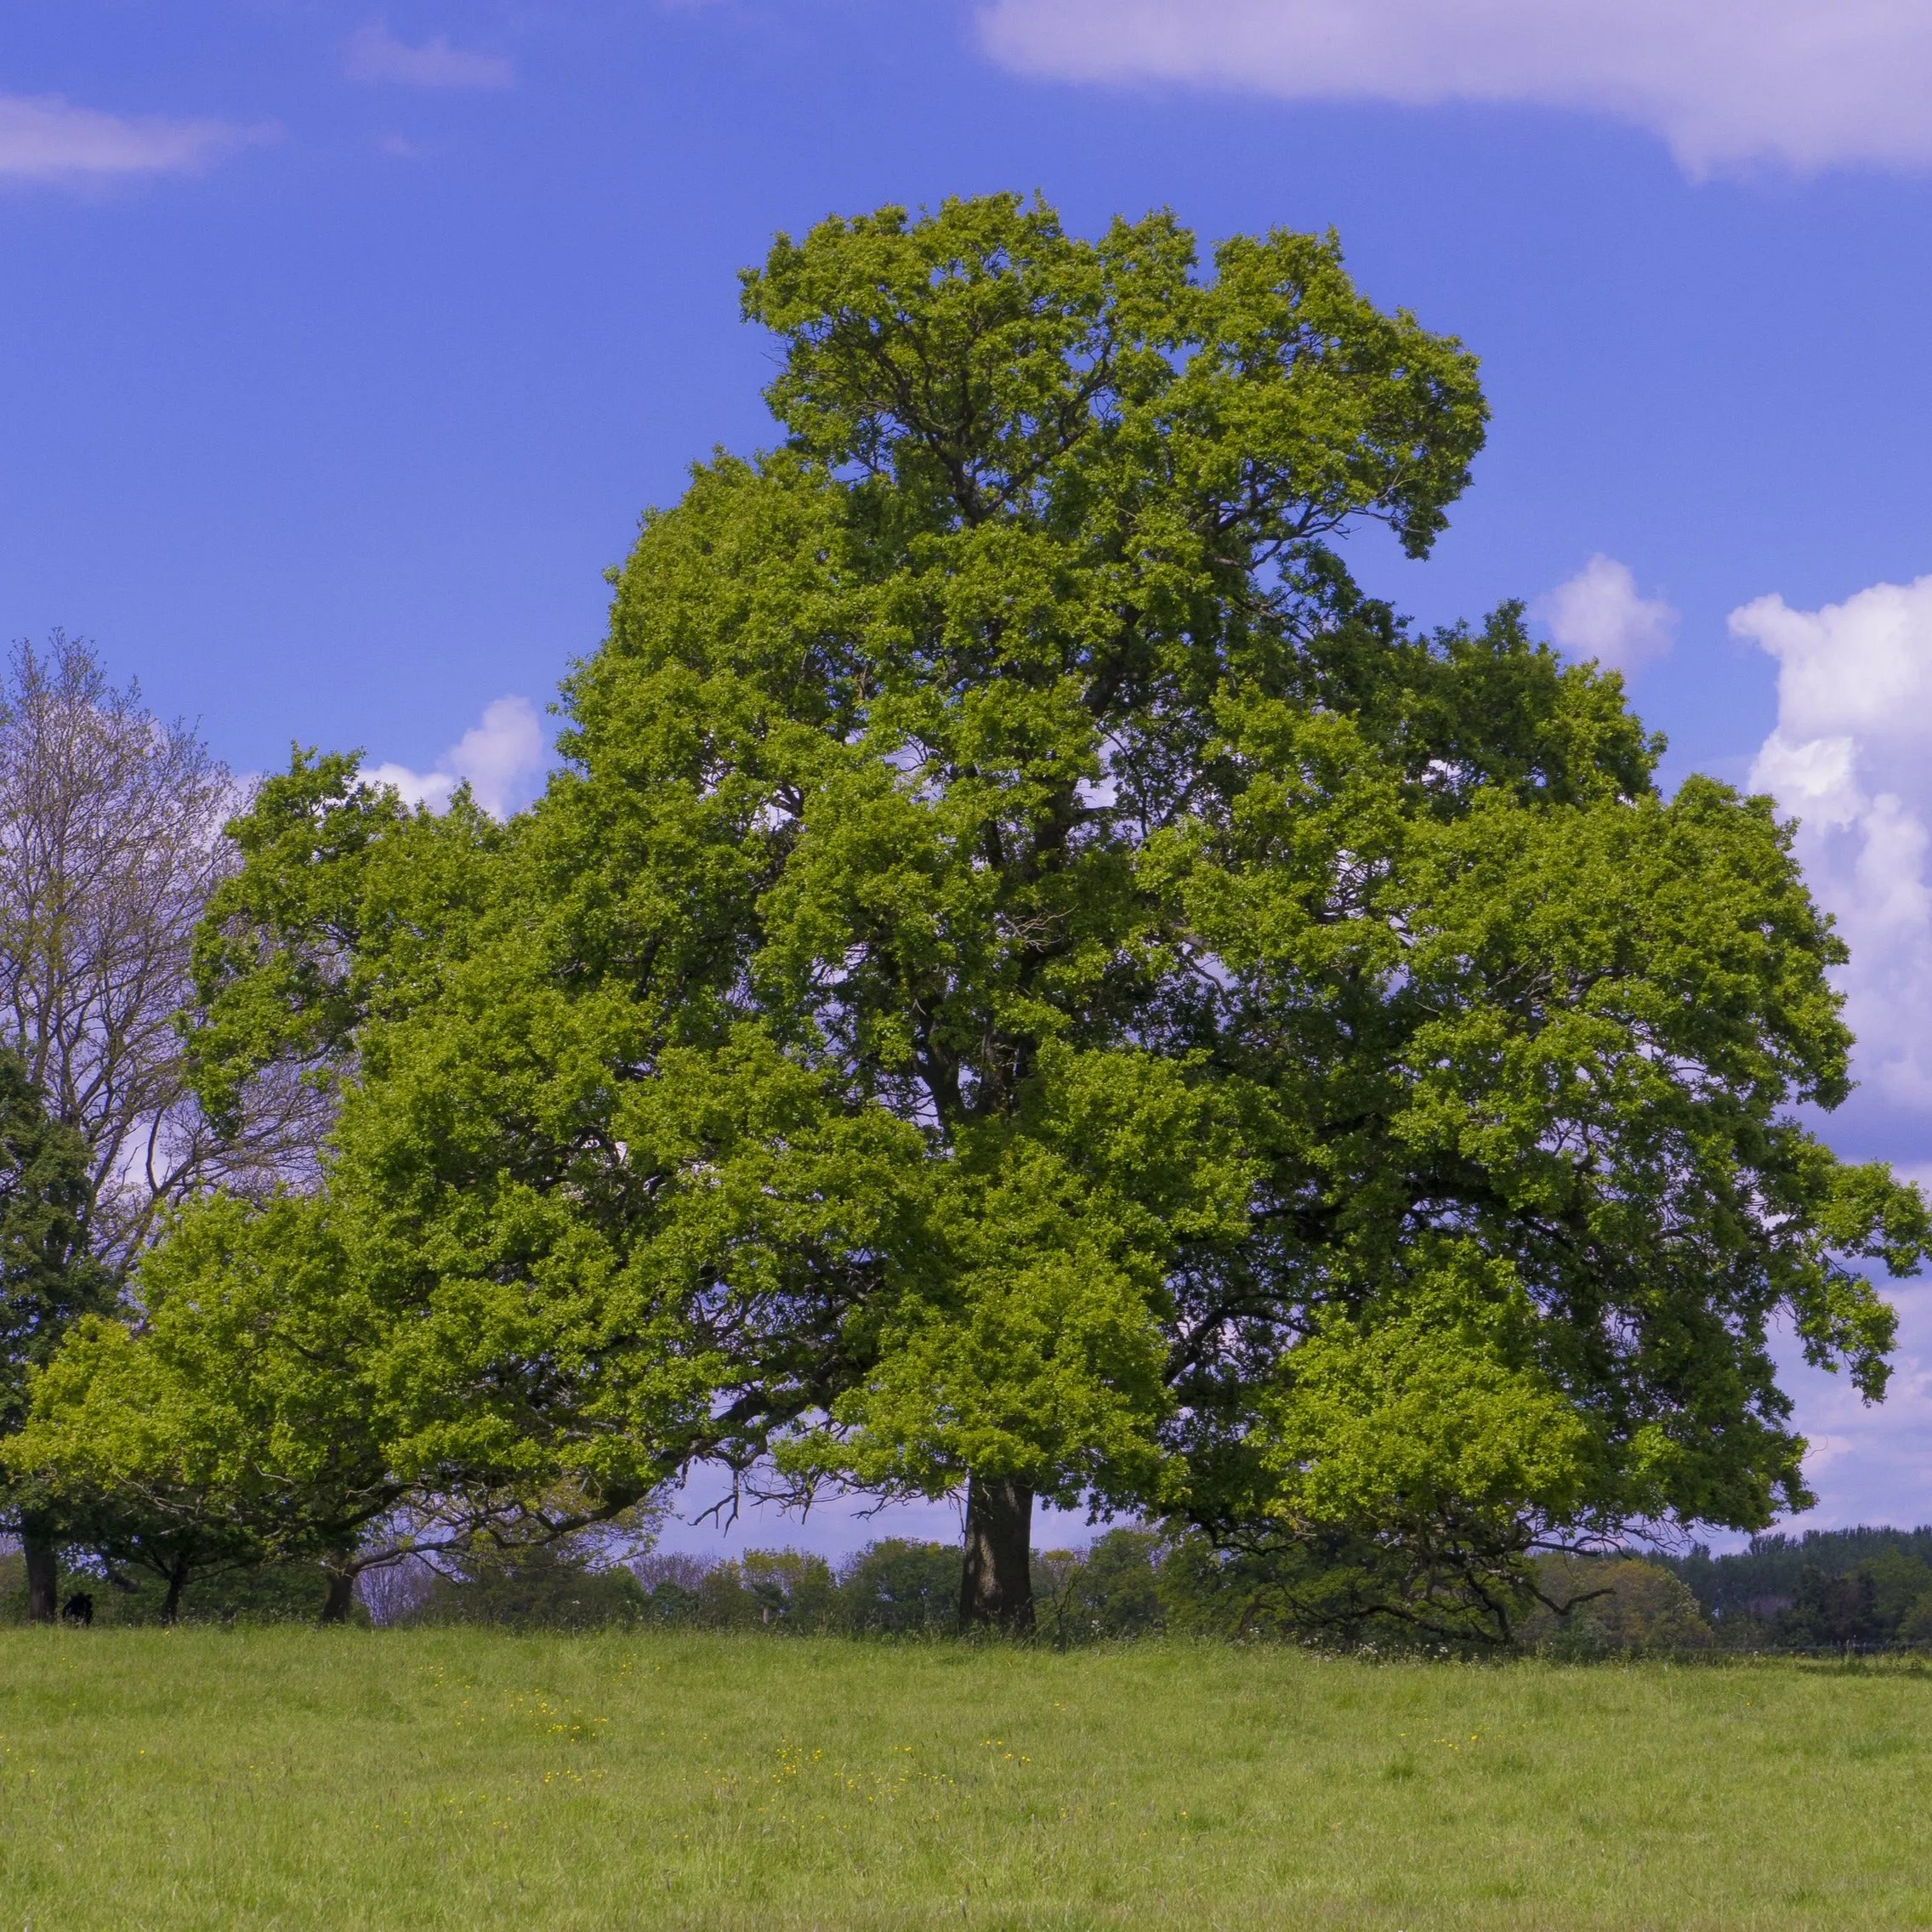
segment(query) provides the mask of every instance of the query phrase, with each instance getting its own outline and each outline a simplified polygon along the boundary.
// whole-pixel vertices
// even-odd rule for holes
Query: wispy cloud
[[[1458,100],[1527,103],[1607,112],[1660,134],[1693,175],[1767,160],[1804,170],[1849,163],[1920,168],[1932,165],[1932,10],[1921,0],[987,0],[979,20],[994,57],[1023,71],[1094,82],[1179,81],[1300,99],[1350,98],[1418,104]]]
[[[347,43],[345,69],[349,78],[367,83],[389,84],[442,91],[492,91],[512,88],[515,79],[514,68],[509,58],[457,48],[441,35],[415,45],[397,38],[382,24],[370,24],[358,30]]]
[[[57,181],[190,172],[236,148],[276,138],[273,126],[245,127],[209,119],[185,119],[152,116],[125,116],[76,105],[58,96],[0,96],[0,179]]]
[[[493,701],[483,712],[482,720],[443,755],[437,770],[422,774],[399,764],[385,764],[366,769],[364,776],[374,784],[393,786],[408,801],[443,811],[459,784],[467,781],[478,804],[496,817],[503,817],[528,800],[548,761],[549,750],[540,720],[528,699],[513,695]]]

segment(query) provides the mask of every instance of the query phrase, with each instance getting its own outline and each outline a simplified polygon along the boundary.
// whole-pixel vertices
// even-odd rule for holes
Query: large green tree
[[[1922,1203],[1882,1167],[1842,1165],[1793,1111],[1843,1098],[1850,1042],[1826,974],[1843,952],[1806,893],[1770,804],[1694,778],[1668,799],[1615,675],[1559,663],[1507,606],[1480,628],[1418,635],[1353,584],[1335,544],[1365,523],[1425,555],[1480,447],[1486,414],[1469,355],[1355,289],[1333,241],[1283,233],[1224,242],[1203,273],[1190,236],[1164,214],[1076,240],[1042,207],[1002,196],[822,224],[744,278],[745,313],[776,335],[778,448],[702,464],[618,573],[609,639],[567,683],[566,770],[510,827],[403,813],[342,761],[301,759],[237,830],[249,861],[218,900],[199,957],[198,1076],[211,1102],[278,1059],[340,1082],[332,1213],[388,1339],[378,1345],[391,1453],[412,1470],[571,1481],[611,1509],[707,1458],[759,1480],[967,1496],[966,1620],[1026,1627],[1034,1499],[1167,1514],[1226,1542],[1348,1549],[1384,1613],[1506,1622],[1528,1551],[1662,1518],[1756,1526],[1804,1497],[1801,1453],[1765,1344],[1774,1318],[1878,1395],[1892,1321],[1861,1264],[1913,1269],[1927,1242]]]

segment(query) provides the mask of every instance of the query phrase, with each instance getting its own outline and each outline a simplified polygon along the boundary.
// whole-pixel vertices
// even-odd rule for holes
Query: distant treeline
[[[801,1634],[941,1636],[957,1628],[963,1554],[957,1544],[886,1538],[836,1563],[798,1549],[751,1550],[729,1559],[652,1551],[627,1562],[610,1562],[594,1543],[570,1541],[438,1569],[418,1559],[364,1575],[357,1619],[392,1627],[462,1623],[535,1629],[687,1628]],[[1559,1656],[1690,1651],[1932,1647],[1932,1529],[1865,1528],[1757,1537],[1746,1551],[1715,1556],[1701,1545],[1685,1557],[1633,1552],[1541,1559],[1535,1572],[1542,1601],[1525,1605],[1514,1622],[1520,1646]],[[1383,1619],[1371,1632],[1323,1613],[1349,1596],[1348,1571],[1317,1577],[1140,1526],[1112,1528],[1084,1549],[1033,1552],[1039,1638],[1060,1645],[1162,1634],[1401,1644],[1402,1630]],[[315,1621],[326,1585],[318,1568],[297,1565],[211,1573],[196,1583],[180,1608],[186,1622]],[[65,1586],[89,1593],[96,1624],[160,1622],[160,1593],[151,1580],[73,1573]],[[26,1602],[19,1555],[0,1554],[0,1622],[22,1621]]]
[[[963,1554],[959,1545],[893,1538],[879,1541],[837,1563],[799,1549],[750,1550],[730,1560],[652,1551],[628,1562],[610,1562],[590,1540],[567,1541],[436,1567],[416,1559],[362,1575],[358,1618],[388,1627],[457,1623],[565,1630],[620,1627],[753,1631],[774,1634],[948,1635],[958,1628]],[[1031,1566],[1038,1637],[1060,1645],[1168,1632],[1208,1636],[1295,1636],[1308,1633],[1305,1575],[1286,1579],[1268,1564],[1218,1554],[1202,1542],[1135,1526],[1108,1530],[1082,1550],[1035,1550]],[[207,1573],[190,1584],[178,1609],[188,1623],[315,1620],[326,1582],[312,1565]],[[88,1590],[99,1625],[156,1623],[163,1620],[160,1590],[138,1574],[98,1579],[75,1571],[63,1587]],[[25,1621],[25,1594],[19,1555],[0,1555],[0,1622]]]
[[[958,1545],[886,1538],[833,1565],[818,1554],[793,1549],[751,1550],[730,1560],[653,1551],[627,1563],[602,1561],[594,1544],[568,1542],[435,1568],[418,1559],[364,1574],[358,1619],[389,1627],[455,1623],[564,1630],[622,1626],[766,1631],[775,1634],[946,1634],[957,1628],[963,1562]],[[1033,1571],[1042,1633],[1063,1641],[1139,1634],[1188,1618],[1181,1600],[1183,1565],[1161,1563],[1162,1539],[1149,1531],[1122,1527],[1105,1533],[1084,1552],[1035,1552]],[[327,1580],[314,1565],[212,1571],[193,1583],[179,1606],[180,1621],[206,1623],[315,1621],[321,1611]],[[157,1624],[163,1620],[160,1591],[148,1577],[69,1573],[63,1590],[87,1592],[96,1625]],[[25,1622],[25,1582],[20,1554],[0,1553],[0,1623]]]
[[[363,1575],[357,1618],[390,1628],[456,1623],[562,1631],[613,1628],[733,1630],[781,1635],[944,1636],[957,1629],[963,1564],[958,1545],[887,1538],[837,1563],[798,1549],[753,1550],[727,1560],[657,1551],[614,1563],[591,1542],[565,1542],[436,1568],[418,1558]],[[1380,1646],[1425,1639],[1382,1619],[1372,1631],[1346,1614],[1358,1585],[1344,1567],[1314,1575],[1259,1554],[1216,1551],[1203,1540],[1136,1526],[1111,1528],[1082,1550],[1035,1550],[1031,1564],[1039,1640],[1065,1645],[1168,1633],[1206,1638],[1372,1641]],[[1714,1638],[1683,1583],[1655,1563],[1618,1558],[1552,1560],[1541,1566],[1544,1595],[1577,1608],[1565,1617],[1536,1607],[1518,1621],[1526,1644],[1568,1653],[1708,1646]],[[194,1582],[179,1608],[183,1622],[209,1623],[316,1620],[326,1581],[312,1565],[211,1572]],[[63,1587],[88,1592],[97,1625],[161,1622],[161,1593],[150,1578],[75,1571]],[[0,1555],[0,1622],[24,1620],[25,1595],[19,1555]]]
[[[1932,1645],[1932,1526],[1906,1531],[1862,1525],[1848,1530],[1759,1535],[1744,1551],[1716,1556],[1700,1545],[1687,1556],[1657,1558],[1688,1587],[1723,1643],[1804,1648]]]

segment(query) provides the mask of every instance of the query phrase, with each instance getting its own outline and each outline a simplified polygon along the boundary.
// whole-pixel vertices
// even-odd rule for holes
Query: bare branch
[[[241,803],[233,777],[186,724],[164,724],[143,706],[138,685],[113,686],[91,646],[55,633],[44,652],[17,645],[0,682],[0,1037],[20,1050],[51,1112],[83,1134],[92,1155],[91,1246],[109,1267],[124,1276],[165,1208],[217,1181],[253,1191],[310,1170],[320,1127],[316,1097],[304,1088],[264,1085],[247,1128],[231,1144],[219,1144],[186,1087],[176,1016],[188,996],[190,940],[211,893],[236,862],[221,828]]]

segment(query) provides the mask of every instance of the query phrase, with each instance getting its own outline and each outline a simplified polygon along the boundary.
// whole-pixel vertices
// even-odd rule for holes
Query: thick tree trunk
[[[329,1568],[325,1571],[328,1586],[320,1620],[324,1626],[341,1624],[348,1621],[353,1605],[356,1577],[353,1570]]]
[[[168,1573],[167,1589],[162,1609],[162,1620],[164,1625],[172,1626],[177,1620],[180,1601],[190,1571],[190,1564],[184,1560],[176,1562]]]
[[[30,1515],[22,1524],[22,1539],[27,1587],[27,1614],[31,1622],[51,1624],[57,1621],[59,1610],[59,1576],[57,1548],[51,1533],[51,1526]]]
[[[1030,1487],[1011,1478],[984,1478],[975,1475],[969,1480],[964,1565],[960,1602],[961,1630],[990,1627],[1009,1634],[1031,1634],[1035,1624],[1030,1564],[1031,1518],[1034,1495]]]

